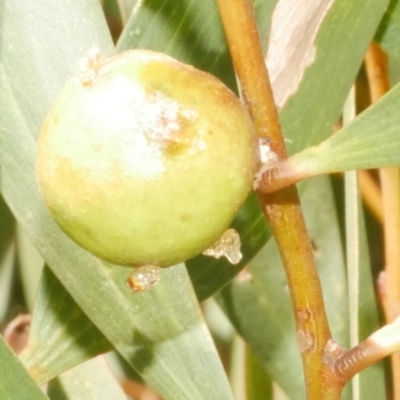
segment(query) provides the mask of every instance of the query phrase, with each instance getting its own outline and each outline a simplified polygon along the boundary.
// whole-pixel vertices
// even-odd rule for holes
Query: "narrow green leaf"
[[[397,317],[394,321],[385,325],[381,328],[373,333],[369,338],[374,342],[376,347],[384,354],[392,354],[400,350],[400,317]]]
[[[316,59],[307,69],[297,91],[281,111],[281,119],[284,135],[287,139],[287,146],[289,154],[294,154],[305,148],[318,143],[331,134],[334,125],[340,117],[345,100],[362,64],[365,52],[374,35],[388,4],[390,0],[335,0],[321,26],[315,41]]]
[[[36,297],[41,273],[44,263],[43,259],[25,233],[21,227],[17,224],[17,248],[18,260],[22,283],[23,284],[24,296],[29,311],[32,311]]]
[[[0,398],[6,400],[43,400],[48,399],[22,366],[17,357],[7,345],[4,341],[3,337],[0,334]]]
[[[137,2],[137,0],[117,0],[117,1],[122,18],[123,24],[125,25],[129,19],[135,6]]]
[[[104,358],[98,357],[82,364],[64,373],[55,380],[49,383],[48,392],[49,399],[58,400],[127,400],[127,396],[123,391],[120,385],[116,380],[111,371]]]
[[[90,48],[97,47],[106,55],[111,55],[114,51],[111,39],[99,1],[80,1],[68,0],[40,1],[28,2],[20,0],[0,2],[0,36],[2,40],[2,45],[0,49],[0,61],[8,78],[8,83],[21,111],[24,121],[31,134],[36,138],[39,133],[39,129],[54,97],[67,78],[78,69],[78,60],[86,54]]]
[[[32,377],[41,385],[73,367],[95,356],[112,350],[113,346],[87,317],[57,279],[49,268],[45,267],[42,275],[32,319],[28,344],[20,356],[22,361]]]
[[[391,0],[388,7],[386,12],[381,22],[375,38],[380,44],[385,51],[390,55],[400,59],[400,1],[396,0]]]
[[[400,115],[398,111],[400,106],[400,84],[391,90],[379,101],[369,108],[348,125],[317,146],[308,148],[288,159],[287,163],[296,176],[305,177],[322,174],[361,169],[368,169],[389,166],[400,165],[400,121]]]
[[[137,48],[143,48],[163,52],[179,60],[190,64],[198,68],[209,72],[217,76],[232,88],[236,87],[236,81],[225,40],[216,3],[212,0],[195,1],[191,0],[165,0],[161,2],[157,0],[144,0],[139,3],[123,32],[117,46],[117,51],[122,51]]]
[[[295,325],[292,305],[284,271],[276,243],[271,240],[250,263],[249,269],[244,271],[224,289],[218,299],[237,330],[242,335],[271,377],[292,399],[305,398],[304,383],[301,360],[295,334]],[[311,180],[302,198],[302,202],[307,225],[312,239],[319,273],[322,283],[324,298],[329,321],[334,339],[344,345],[348,345],[348,309],[345,270],[341,240],[332,192],[329,182],[325,177]]]

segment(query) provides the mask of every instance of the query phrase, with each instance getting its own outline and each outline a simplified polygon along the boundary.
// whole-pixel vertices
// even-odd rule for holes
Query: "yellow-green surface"
[[[38,153],[38,176],[46,202],[57,222],[76,242],[103,259],[118,264],[132,266],[151,264],[162,266],[174,265],[200,253],[215,243],[228,227],[250,190],[258,159],[257,139],[248,115],[235,95],[214,77],[159,53],[137,50],[123,53],[98,68],[88,68],[64,87],[44,123],[39,140]],[[86,76],[92,73],[95,79],[86,80]]]

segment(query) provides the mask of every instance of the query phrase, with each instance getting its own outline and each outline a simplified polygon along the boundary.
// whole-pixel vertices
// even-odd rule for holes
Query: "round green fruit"
[[[77,76],[67,82],[44,122],[38,144],[37,172],[42,193],[52,216],[63,230],[76,242],[100,258],[116,264],[134,266],[151,264],[163,267],[175,264],[197,255],[215,243],[228,227],[251,188],[258,161],[258,148],[256,136],[249,117],[237,97],[215,77],[161,54],[143,50],[127,51],[105,62],[96,57],[87,58],[86,64]]]

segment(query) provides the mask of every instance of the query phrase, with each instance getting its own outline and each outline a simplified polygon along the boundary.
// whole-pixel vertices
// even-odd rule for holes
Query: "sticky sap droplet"
[[[153,265],[147,265],[137,268],[135,268],[128,277],[126,282],[133,292],[137,293],[146,291],[153,287],[153,286],[159,282],[160,278],[160,267]]]
[[[227,258],[230,263],[234,264],[238,264],[242,258],[242,254],[240,250],[241,245],[240,238],[239,234],[233,229],[227,229],[218,241],[211,247],[203,252],[204,255],[211,256],[215,258],[219,258],[223,256]]]

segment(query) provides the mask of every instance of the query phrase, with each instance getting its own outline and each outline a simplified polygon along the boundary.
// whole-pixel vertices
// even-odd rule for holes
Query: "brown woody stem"
[[[331,370],[323,361],[324,348],[330,338],[330,332],[325,311],[320,283],[316,268],[311,245],[305,225],[296,188],[292,186],[273,194],[258,194],[261,205],[277,242],[286,272],[296,318],[298,343],[302,354],[305,375],[308,400],[339,399],[342,383],[334,379],[326,379]],[[270,138],[271,149],[283,160],[287,157],[269,78],[260,44],[251,0],[217,0],[235,70],[241,85],[243,96],[259,136]]]

